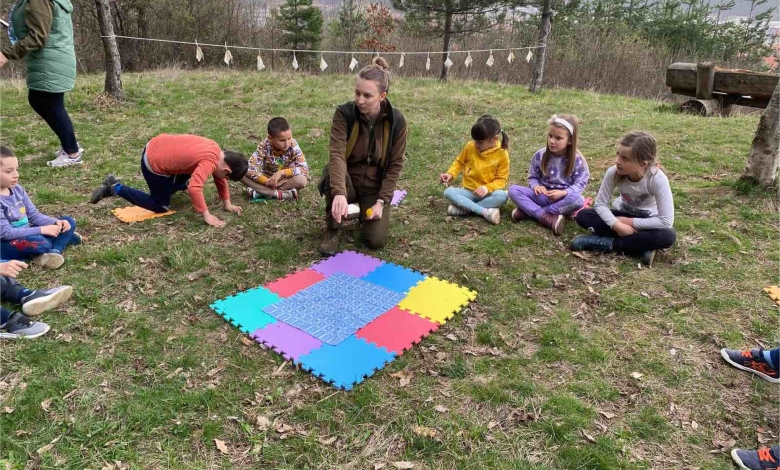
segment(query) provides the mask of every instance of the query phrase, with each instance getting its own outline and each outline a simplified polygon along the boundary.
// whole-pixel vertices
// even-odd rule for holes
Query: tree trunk
[[[113,27],[112,17],[108,0],[95,0],[97,9],[104,49],[106,73],[105,84],[105,92],[120,101],[124,101],[124,96],[121,79],[121,62]]]
[[[551,29],[551,19],[552,13],[551,4],[551,0],[544,0],[542,19],[538,35],[538,47],[536,50],[536,55],[531,83],[528,90],[533,93],[537,92],[541,87],[543,78],[546,50],[547,39]]]
[[[753,181],[764,187],[777,186],[780,167],[780,83],[778,83],[768,105],[760,119],[758,127],[753,140],[750,155],[742,179]]]
[[[448,10],[445,14],[445,20],[443,40],[442,67],[440,76],[440,80],[444,82],[448,80],[448,69],[445,65],[450,45],[451,34],[452,24],[452,19],[453,13],[448,7]]]

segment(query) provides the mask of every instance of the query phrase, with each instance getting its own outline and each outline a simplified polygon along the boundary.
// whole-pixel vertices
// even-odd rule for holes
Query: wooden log
[[[731,95],[750,96],[755,99],[768,101],[780,79],[777,75],[740,70],[729,70],[715,68],[713,91]],[[697,65],[690,63],[674,63],[667,68],[666,77],[666,85],[674,89],[692,91],[689,93],[682,93],[695,96],[697,73]]]
[[[706,100],[712,99],[715,71],[715,63],[710,61],[706,62],[701,62],[697,64],[696,87],[696,91],[695,98]]]
[[[712,116],[720,113],[721,104],[720,101],[715,99],[707,100],[694,99],[686,102],[682,105],[683,112],[698,115],[705,117]]]

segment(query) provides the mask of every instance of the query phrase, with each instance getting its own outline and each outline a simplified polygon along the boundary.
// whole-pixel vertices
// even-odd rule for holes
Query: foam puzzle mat
[[[390,205],[395,207],[399,206],[402,201],[404,200],[407,195],[407,191],[405,190],[395,190],[393,194],[393,196]]]
[[[434,332],[476,298],[476,291],[373,257],[351,251],[345,251],[316,263],[310,267],[255,288],[216,301],[210,306],[215,312],[251,338],[336,388],[349,390],[376,372]]]
[[[129,206],[127,207],[112,209],[112,213],[121,221],[129,224],[155,218],[163,217],[174,214],[176,211],[168,211],[164,213],[158,213],[136,206]]]

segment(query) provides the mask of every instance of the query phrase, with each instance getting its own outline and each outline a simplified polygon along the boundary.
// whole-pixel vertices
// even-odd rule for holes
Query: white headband
[[[548,124],[558,124],[566,128],[569,132],[572,137],[574,134],[574,129],[571,123],[563,119],[558,117],[556,113],[555,115],[552,116],[548,122]]]

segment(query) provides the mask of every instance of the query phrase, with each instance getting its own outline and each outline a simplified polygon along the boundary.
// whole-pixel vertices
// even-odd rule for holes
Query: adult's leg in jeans
[[[41,116],[58,137],[63,150],[70,155],[77,154],[79,149],[73,126],[64,104],[64,93],[52,93],[35,90],[29,90],[28,95],[28,102],[38,115]]]
[[[10,240],[0,242],[0,251],[2,251],[3,259],[26,260],[42,254],[52,251],[52,244],[51,239],[42,235],[31,235],[31,236]]]
[[[538,220],[544,215],[544,208],[550,204],[549,198],[542,194],[536,195],[532,189],[526,186],[514,185],[509,188],[509,197],[517,206],[520,210],[528,216]]]
[[[334,197],[332,191],[328,191],[326,197],[326,224],[329,229],[335,229],[340,228],[342,224],[336,222],[331,213],[331,209]],[[353,203],[358,202],[357,194],[352,184],[350,176],[346,173],[345,180],[347,192],[347,203]],[[343,224],[343,217],[342,222]]]
[[[64,216],[59,218],[59,220],[65,220],[69,223],[71,228],[67,231],[62,233],[56,237],[52,239],[52,250],[55,250],[60,253],[64,252],[65,248],[73,242],[73,235],[76,230],[76,223],[74,219],[68,216]]]
[[[378,219],[368,220],[365,215],[367,209],[375,205],[378,198],[378,193],[376,190],[367,192],[358,191],[358,196],[360,208],[361,234],[364,244],[371,249],[382,249],[386,244],[387,238],[389,231],[391,206],[387,205],[383,208],[382,218]]]
[[[19,303],[23,297],[33,292],[33,291],[22,286],[16,279],[4,276],[0,276],[0,298],[4,301]]]
[[[475,202],[480,199],[470,191],[464,188],[459,188],[450,186],[444,192],[444,197],[456,206],[469,211],[477,215],[482,216],[483,210],[486,209]]]
[[[115,185],[115,193],[120,197],[135,205],[157,213],[167,212],[169,209],[171,197],[173,193],[175,178],[173,177],[156,175],[148,170],[142,159],[141,164],[142,173],[152,194],[148,194],[140,190],[120,184]]]
[[[571,193],[560,200],[556,201],[544,208],[544,212],[555,215],[561,214],[566,215],[572,213],[582,207],[584,200],[581,194]]]
[[[508,195],[507,191],[503,190],[496,190],[491,193],[485,197],[477,201],[477,204],[485,208],[498,208],[502,206],[506,203],[508,199]]]

